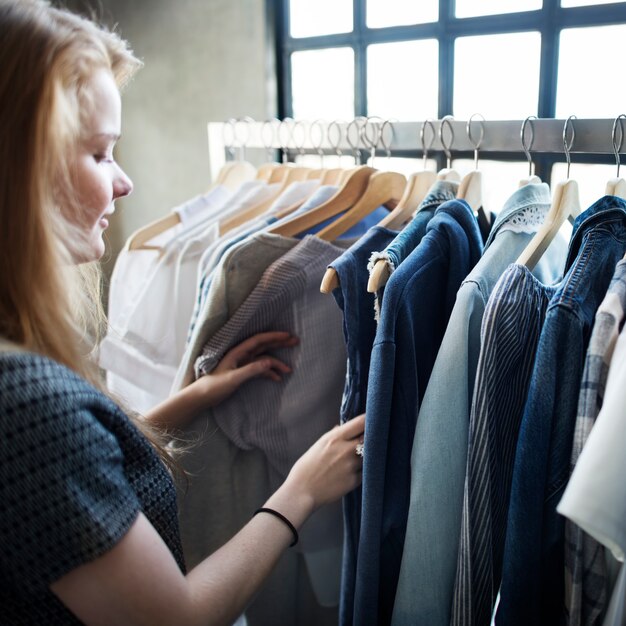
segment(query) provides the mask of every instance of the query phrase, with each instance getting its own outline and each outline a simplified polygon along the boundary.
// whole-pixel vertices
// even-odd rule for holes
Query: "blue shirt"
[[[480,232],[472,210],[464,201],[449,201],[441,205],[430,222],[421,242],[391,276],[385,290],[380,320],[372,353],[368,383],[362,494],[362,517],[358,551],[354,624],[385,624],[390,622],[400,566],[409,501],[411,444],[413,440],[417,410],[423,397],[459,286],[481,256],[483,246]]]
[[[566,265],[566,275],[549,304],[540,338],[527,401],[520,428],[515,460],[506,536],[500,604],[496,616],[496,625],[558,624],[564,624],[564,519],[555,512],[569,478],[569,467],[583,365],[596,311],[605,295],[617,264],[626,249],[626,200],[606,195],[576,219]]]
[[[346,378],[340,415],[342,423],[365,411],[371,352],[376,333],[376,324],[374,310],[374,294],[367,292],[368,273],[367,262],[372,252],[383,249],[398,233],[380,226],[375,226],[330,265],[337,273],[340,285],[332,293],[343,314],[343,330],[348,356]],[[361,514],[361,491],[358,487],[343,498],[344,538],[339,622],[346,626],[352,623],[357,555]]]

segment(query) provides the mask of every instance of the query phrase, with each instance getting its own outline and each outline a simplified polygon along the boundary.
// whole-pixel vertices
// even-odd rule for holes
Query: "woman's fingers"
[[[288,374],[292,371],[290,367],[281,361],[273,357],[266,356],[253,361],[232,371],[232,376],[237,387],[238,386],[251,379],[261,376],[267,377],[277,382],[283,381],[281,374]]]
[[[342,438],[348,440],[354,439],[363,436],[365,428],[365,414],[357,416],[340,426],[341,434]]]
[[[289,347],[298,344],[298,338],[287,332],[279,331],[271,331],[269,332],[259,333],[245,340],[230,350],[228,354],[240,358],[246,356],[251,359],[272,348]]]

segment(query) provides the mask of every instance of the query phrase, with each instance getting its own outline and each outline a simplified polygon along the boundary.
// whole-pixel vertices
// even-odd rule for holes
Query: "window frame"
[[[278,97],[278,113],[280,118],[292,117],[292,82],[290,57],[293,52],[335,47],[353,47],[355,61],[354,116],[367,116],[367,46],[378,43],[387,43],[426,39],[437,39],[439,46],[439,81],[438,114],[439,119],[452,113],[454,97],[454,47],[456,38],[475,35],[489,35],[533,31],[539,32],[541,36],[540,69],[537,114],[538,118],[554,118],[556,109],[560,32],[565,28],[587,27],[626,24],[626,2],[602,5],[565,8],[560,6],[560,0],[543,0],[543,8],[526,12],[459,18],[455,17],[455,0],[439,0],[439,20],[435,23],[374,28],[369,28],[366,23],[366,0],[353,0],[353,32],[312,37],[296,38],[290,36],[290,0],[268,0],[273,6],[272,16],[276,49],[276,62]],[[552,164],[564,160],[563,155],[538,155],[534,156],[537,174],[548,181]],[[585,154],[576,156],[572,161],[591,163],[614,163],[614,156]],[[489,158],[500,160],[516,160],[509,155],[489,154]],[[444,155],[438,155],[438,165],[443,163]]]

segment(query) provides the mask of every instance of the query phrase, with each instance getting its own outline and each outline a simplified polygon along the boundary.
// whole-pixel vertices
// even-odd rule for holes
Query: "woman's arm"
[[[291,368],[276,358],[266,354],[268,350],[297,346],[298,339],[287,332],[266,332],[252,336],[229,351],[211,373],[202,377],[158,405],[145,415],[146,420],[162,428],[173,429],[182,427],[194,417],[201,410],[218,404],[229,396],[246,381],[259,377],[265,377],[277,382],[282,381],[282,376],[291,372]]]
[[[255,516],[235,537],[191,571],[186,577],[182,575],[172,555],[150,522],[141,514],[128,532],[113,549],[95,560],[75,569],[53,584],[50,588],[76,616],[89,626],[118,624],[158,626],[175,624],[179,626],[217,624],[230,625],[244,610],[293,538],[291,530],[279,519],[270,514],[262,513]],[[322,436],[296,463],[285,482],[264,506],[280,511],[299,529],[315,508],[337,499],[357,486],[361,480],[361,458],[355,454],[356,444],[363,440],[364,414]]]

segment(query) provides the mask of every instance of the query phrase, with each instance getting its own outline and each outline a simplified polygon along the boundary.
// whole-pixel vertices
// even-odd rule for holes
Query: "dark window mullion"
[[[363,41],[363,33],[366,27],[366,0],[353,0],[354,43],[353,43],[355,59],[354,108],[355,116],[367,115],[367,78],[366,55],[366,48]]]
[[[540,71],[538,113],[538,117],[555,117],[556,97],[558,74],[559,42],[560,31],[557,22],[557,12],[559,0],[544,0],[543,17],[543,27],[541,31],[541,50]]]

